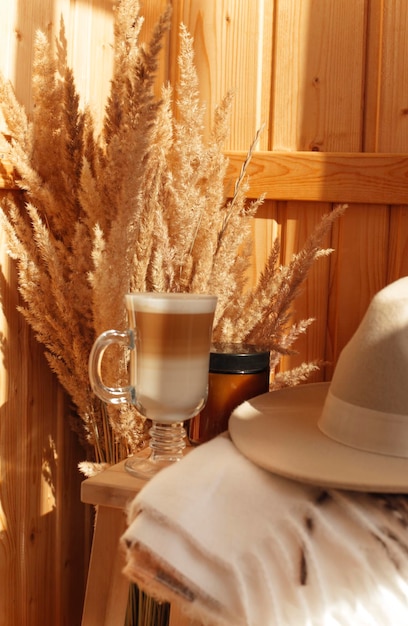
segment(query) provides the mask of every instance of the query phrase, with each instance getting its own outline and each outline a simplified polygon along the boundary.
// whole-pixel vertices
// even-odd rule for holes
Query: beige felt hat
[[[389,285],[375,295],[359,327],[340,355],[331,383],[308,384],[264,394],[242,404],[231,415],[229,425],[230,435],[237,448],[247,457],[262,467],[283,476],[319,485],[353,490],[398,493],[408,493],[408,276]]]

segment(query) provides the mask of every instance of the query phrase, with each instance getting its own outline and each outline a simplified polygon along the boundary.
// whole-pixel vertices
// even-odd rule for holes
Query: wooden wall
[[[337,202],[348,202],[347,212],[336,224],[328,244],[336,250],[329,259],[315,265],[294,313],[297,318],[316,317],[316,322],[297,345],[300,355],[284,362],[282,367],[317,358],[328,362],[315,379],[329,379],[340,350],[353,333],[375,292],[396,278],[408,274],[408,210],[406,204],[408,136],[407,76],[408,72],[408,4],[402,0],[173,0],[173,30],[162,56],[160,80],[176,78],[177,29],[182,20],[195,38],[196,61],[203,100],[208,104],[208,127],[215,107],[229,87],[236,90],[230,141],[231,171],[236,171],[259,125],[266,125],[253,161],[251,194],[266,192],[267,198],[254,223],[254,259],[251,280],[256,281],[276,235],[281,238],[283,263],[297,250],[322,216]],[[79,504],[79,479],[75,462],[82,452],[67,428],[63,394],[44,363],[42,352],[14,308],[18,299],[13,269],[6,257],[6,244],[0,234],[0,252],[3,310],[0,321],[3,356],[0,368],[0,475],[0,624],[78,624],[87,550],[85,525],[86,514]],[[89,101],[96,111],[102,113],[111,71],[112,0],[8,0],[0,6],[0,70],[12,80],[21,103],[31,110],[30,79],[34,31],[38,28],[55,36],[62,15],[66,26],[69,55],[84,102]],[[141,0],[148,32],[166,0]],[[7,175],[0,175],[0,186],[7,187]]]
[[[0,373],[0,626],[60,624],[66,626],[80,623],[81,610],[90,543],[90,510],[80,503],[80,476],[76,468],[77,463],[83,459],[83,451],[69,425],[67,400],[49,369],[41,350],[24,320],[16,311],[19,299],[16,287],[15,269],[5,255],[7,243],[0,232],[1,259],[0,274],[1,303],[0,326],[1,360]],[[0,199],[5,193],[0,191]]]

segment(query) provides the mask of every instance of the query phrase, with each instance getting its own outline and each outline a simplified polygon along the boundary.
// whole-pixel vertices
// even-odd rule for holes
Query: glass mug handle
[[[113,388],[106,386],[102,380],[101,367],[104,353],[107,347],[113,344],[121,345],[131,350],[135,347],[133,332],[132,330],[120,331],[111,329],[104,332],[95,340],[90,353],[88,366],[89,370],[89,378],[93,392],[104,402],[114,404],[128,403],[135,404],[135,389],[131,386]]]

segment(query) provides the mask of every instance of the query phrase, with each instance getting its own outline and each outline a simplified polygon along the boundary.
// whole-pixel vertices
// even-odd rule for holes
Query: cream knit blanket
[[[287,480],[261,469],[243,457],[225,434],[192,451],[181,462],[163,470],[147,484],[132,502],[129,512],[129,526],[122,539],[127,551],[126,575],[158,599],[171,601],[176,597],[187,613],[204,624],[242,626],[408,626],[408,498],[402,496],[365,494],[324,489]]]

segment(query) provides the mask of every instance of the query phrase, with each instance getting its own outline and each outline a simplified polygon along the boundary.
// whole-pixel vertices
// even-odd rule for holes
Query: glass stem
[[[149,431],[151,438],[149,442],[149,446],[151,450],[150,460],[157,463],[166,463],[181,460],[186,444],[185,438],[186,436],[186,430],[184,429],[183,422],[167,423],[153,422],[151,429]]]

